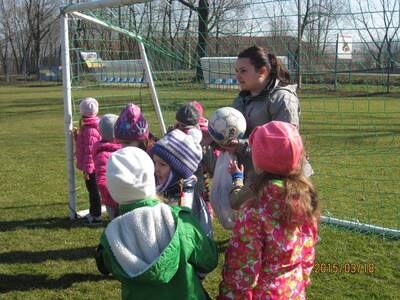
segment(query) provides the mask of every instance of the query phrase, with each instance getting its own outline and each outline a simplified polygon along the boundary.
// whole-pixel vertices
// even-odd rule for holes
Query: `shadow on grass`
[[[0,115],[3,117],[11,117],[25,115],[30,115],[38,113],[59,112],[57,113],[60,113],[62,108],[60,105],[60,109],[39,109],[27,111],[21,111],[9,112],[5,112]]]
[[[43,228],[44,229],[51,229],[60,228],[69,229],[79,227],[83,227],[83,220],[78,219],[76,220],[71,220],[68,218],[52,217],[54,218],[42,218],[21,220],[9,221],[0,221],[0,232],[10,231],[14,230],[18,228],[33,229]],[[108,223],[103,223],[105,227]]]
[[[68,249],[51,250],[39,251],[12,251],[8,252],[0,253],[0,263],[3,264],[26,263],[39,263],[44,262],[50,260],[63,260],[76,261],[82,259],[90,258],[94,258],[95,253],[96,251],[94,247],[80,247],[82,248]]]
[[[16,275],[8,275],[0,274],[0,293],[5,293],[15,291],[27,291],[35,289],[65,289],[71,287],[75,283],[86,281],[100,281],[109,278],[102,275],[87,274],[77,273],[72,273],[61,276],[59,279],[50,279],[45,275],[20,274]]]
[[[63,202],[54,202],[50,203],[38,204],[24,205],[12,206],[0,207],[0,210],[4,210],[13,209],[11,210],[20,209],[35,208],[42,207],[59,206],[65,206],[65,201]],[[12,172],[14,172],[13,169]]]

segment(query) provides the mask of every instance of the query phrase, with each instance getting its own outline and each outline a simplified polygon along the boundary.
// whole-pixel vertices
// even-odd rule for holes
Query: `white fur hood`
[[[174,237],[177,225],[176,220],[169,206],[163,203],[160,203],[154,206],[145,206],[137,208],[113,220],[104,231],[115,259],[129,278],[134,278],[143,275],[154,266],[157,271],[164,266],[168,266],[169,269],[174,268],[178,269],[179,257],[168,255],[169,251],[165,250],[170,247],[179,247],[179,243],[175,241]],[[162,278],[162,272],[147,272],[151,274],[151,279],[164,281],[170,278]],[[145,280],[149,280],[148,275]]]

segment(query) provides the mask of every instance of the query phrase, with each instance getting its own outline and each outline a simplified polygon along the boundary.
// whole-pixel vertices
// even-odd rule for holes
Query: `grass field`
[[[81,222],[67,220],[67,189],[63,126],[62,87],[38,84],[20,86],[0,85],[0,168],[0,299],[119,299],[119,282],[98,274],[93,258],[93,251],[104,227],[92,229],[82,226]],[[400,221],[399,189],[397,183],[400,173],[400,102],[398,94],[387,96],[367,86],[361,86],[356,89],[352,87],[342,87],[340,94],[322,87],[307,88],[301,94],[302,111],[301,130],[316,174],[313,178],[320,195],[324,214],[399,229]],[[321,241],[317,246],[317,264],[308,293],[308,299],[399,299],[400,263],[400,242],[380,236],[359,233],[321,224],[319,233]],[[156,133],[158,129],[146,92],[117,88],[85,89],[74,91],[74,96],[94,95],[100,99],[101,113],[118,112],[129,100],[141,104]],[[215,109],[231,103],[235,92],[217,92],[210,90],[170,90],[160,90],[161,105],[166,112],[167,123],[171,122],[177,104],[194,99],[200,100],[206,108],[207,116]],[[220,250],[219,267],[206,278],[205,285],[210,294],[216,297],[226,241],[230,235],[215,222],[216,239]],[[79,208],[87,208],[87,197],[81,177],[77,174]],[[333,272],[333,263],[342,266],[342,272]],[[347,272],[352,262],[358,267],[354,273]]]

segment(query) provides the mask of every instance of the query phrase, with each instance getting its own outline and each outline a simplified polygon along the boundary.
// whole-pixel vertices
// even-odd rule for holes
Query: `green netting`
[[[154,133],[160,134],[144,74],[136,62],[140,57],[137,40],[144,42],[166,124],[172,124],[177,107],[182,103],[195,99],[202,103],[208,117],[216,108],[231,104],[238,91],[234,76],[234,59],[240,50],[255,44],[266,47],[285,61],[294,79],[301,73],[301,130],[315,174],[313,178],[322,201],[325,216],[400,230],[399,189],[396,182],[400,174],[400,157],[398,153],[400,138],[399,65],[399,9],[396,1],[302,1],[300,13],[296,1],[252,1],[230,0],[210,3],[207,23],[208,32],[199,33],[199,21],[204,14],[196,1],[192,10],[178,1],[152,1],[148,3],[88,11],[83,13],[103,21],[111,27],[124,29],[125,33],[117,32],[74,17],[69,21],[73,98],[75,104],[84,96],[94,96],[100,101],[100,113],[118,113],[127,102],[134,102],[142,107]],[[337,55],[341,35],[351,36],[351,59],[339,59]],[[223,58],[212,67],[201,65],[199,57]],[[98,56],[97,63],[87,63],[81,52],[94,52]],[[79,113],[75,108],[74,121],[78,120]]]

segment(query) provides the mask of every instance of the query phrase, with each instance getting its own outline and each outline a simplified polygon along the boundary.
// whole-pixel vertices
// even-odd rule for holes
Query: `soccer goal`
[[[301,84],[300,96],[301,108],[300,130],[315,173],[312,178],[322,201],[323,222],[356,230],[400,237],[400,191],[397,187],[397,179],[400,175],[398,148],[400,141],[400,106],[396,97],[387,91],[399,92],[399,64],[395,55],[385,50],[379,58],[374,51],[376,45],[386,45],[381,27],[361,22],[357,16],[383,18],[384,10],[368,5],[368,1],[346,0],[343,7],[312,6],[307,14],[307,7],[298,6],[299,1],[283,0],[215,1],[204,7],[204,1],[167,1],[103,0],[67,5],[61,11],[66,150],[67,154],[69,211],[70,218],[76,217],[76,212],[87,207],[87,196],[82,180],[75,180],[72,135],[72,128],[79,123],[78,101],[90,95],[99,101],[100,114],[118,113],[130,101],[141,106],[152,132],[161,137],[167,126],[173,122],[176,110],[183,103],[194,100],[201,102],[208,118],[218,108],[231,105],[238,92],[234,69],[235,59],[240,51],[252,45],[262,46],[279,57],[289,70],[291,76]],[[397,34],[399,16],[386,28],[395,46],[400,42]],[[311,15],[314,22],[308,22]]]
[[[111,8],[134,3],[139,3],[144,1],[130,0],[132,1],[123,0],[98,1],[69,5],[63,8],[61,15],[61,31],[62,51],[64,98],[65,139],[67,159],[68,181],[68,198],[69,215],[71,219],[75,218],[79,215],[85,214],[88,211],[78,212],[76,202],[76,186],[74,165],[73,142],[73,138],[72,131],[74,126],[73,111],[74,101],[73,103],[72,92],[73,88],[72,83],[75,79],[77,87],[84,82],[93,86],[98,86],[104,84],[118,85],[123,84],[129,85],[146,83],[151,95],[152,104],[159,124],[161,133],[166,133],[165,126],[153,80],[152,74],[143,41],[142,37],[119,27],[103,21],[90,14],[85,13],[106,8]],[[139,58],[126,60],[124,59],[114,59],[112,52],[108,55],[112,58],[108,60],[103,60],[96,51],[85,51],[78,46],[73,50],[75,59],[71,65],[70,40],[70,22],[80,23],[74,30],[80,30],[79,26],[88,26],[82,23],[90,24],[108,30],[110,38],[115,33],[126,36],[134,40],[137,45],[139,52]],[[71,76],[71,69],[75,70],[74,76]],[[127,98],[127,102],[135,100]],[[97,45],[95,41],[92,45]],[[104,101],[100,101],[101,106]]]

